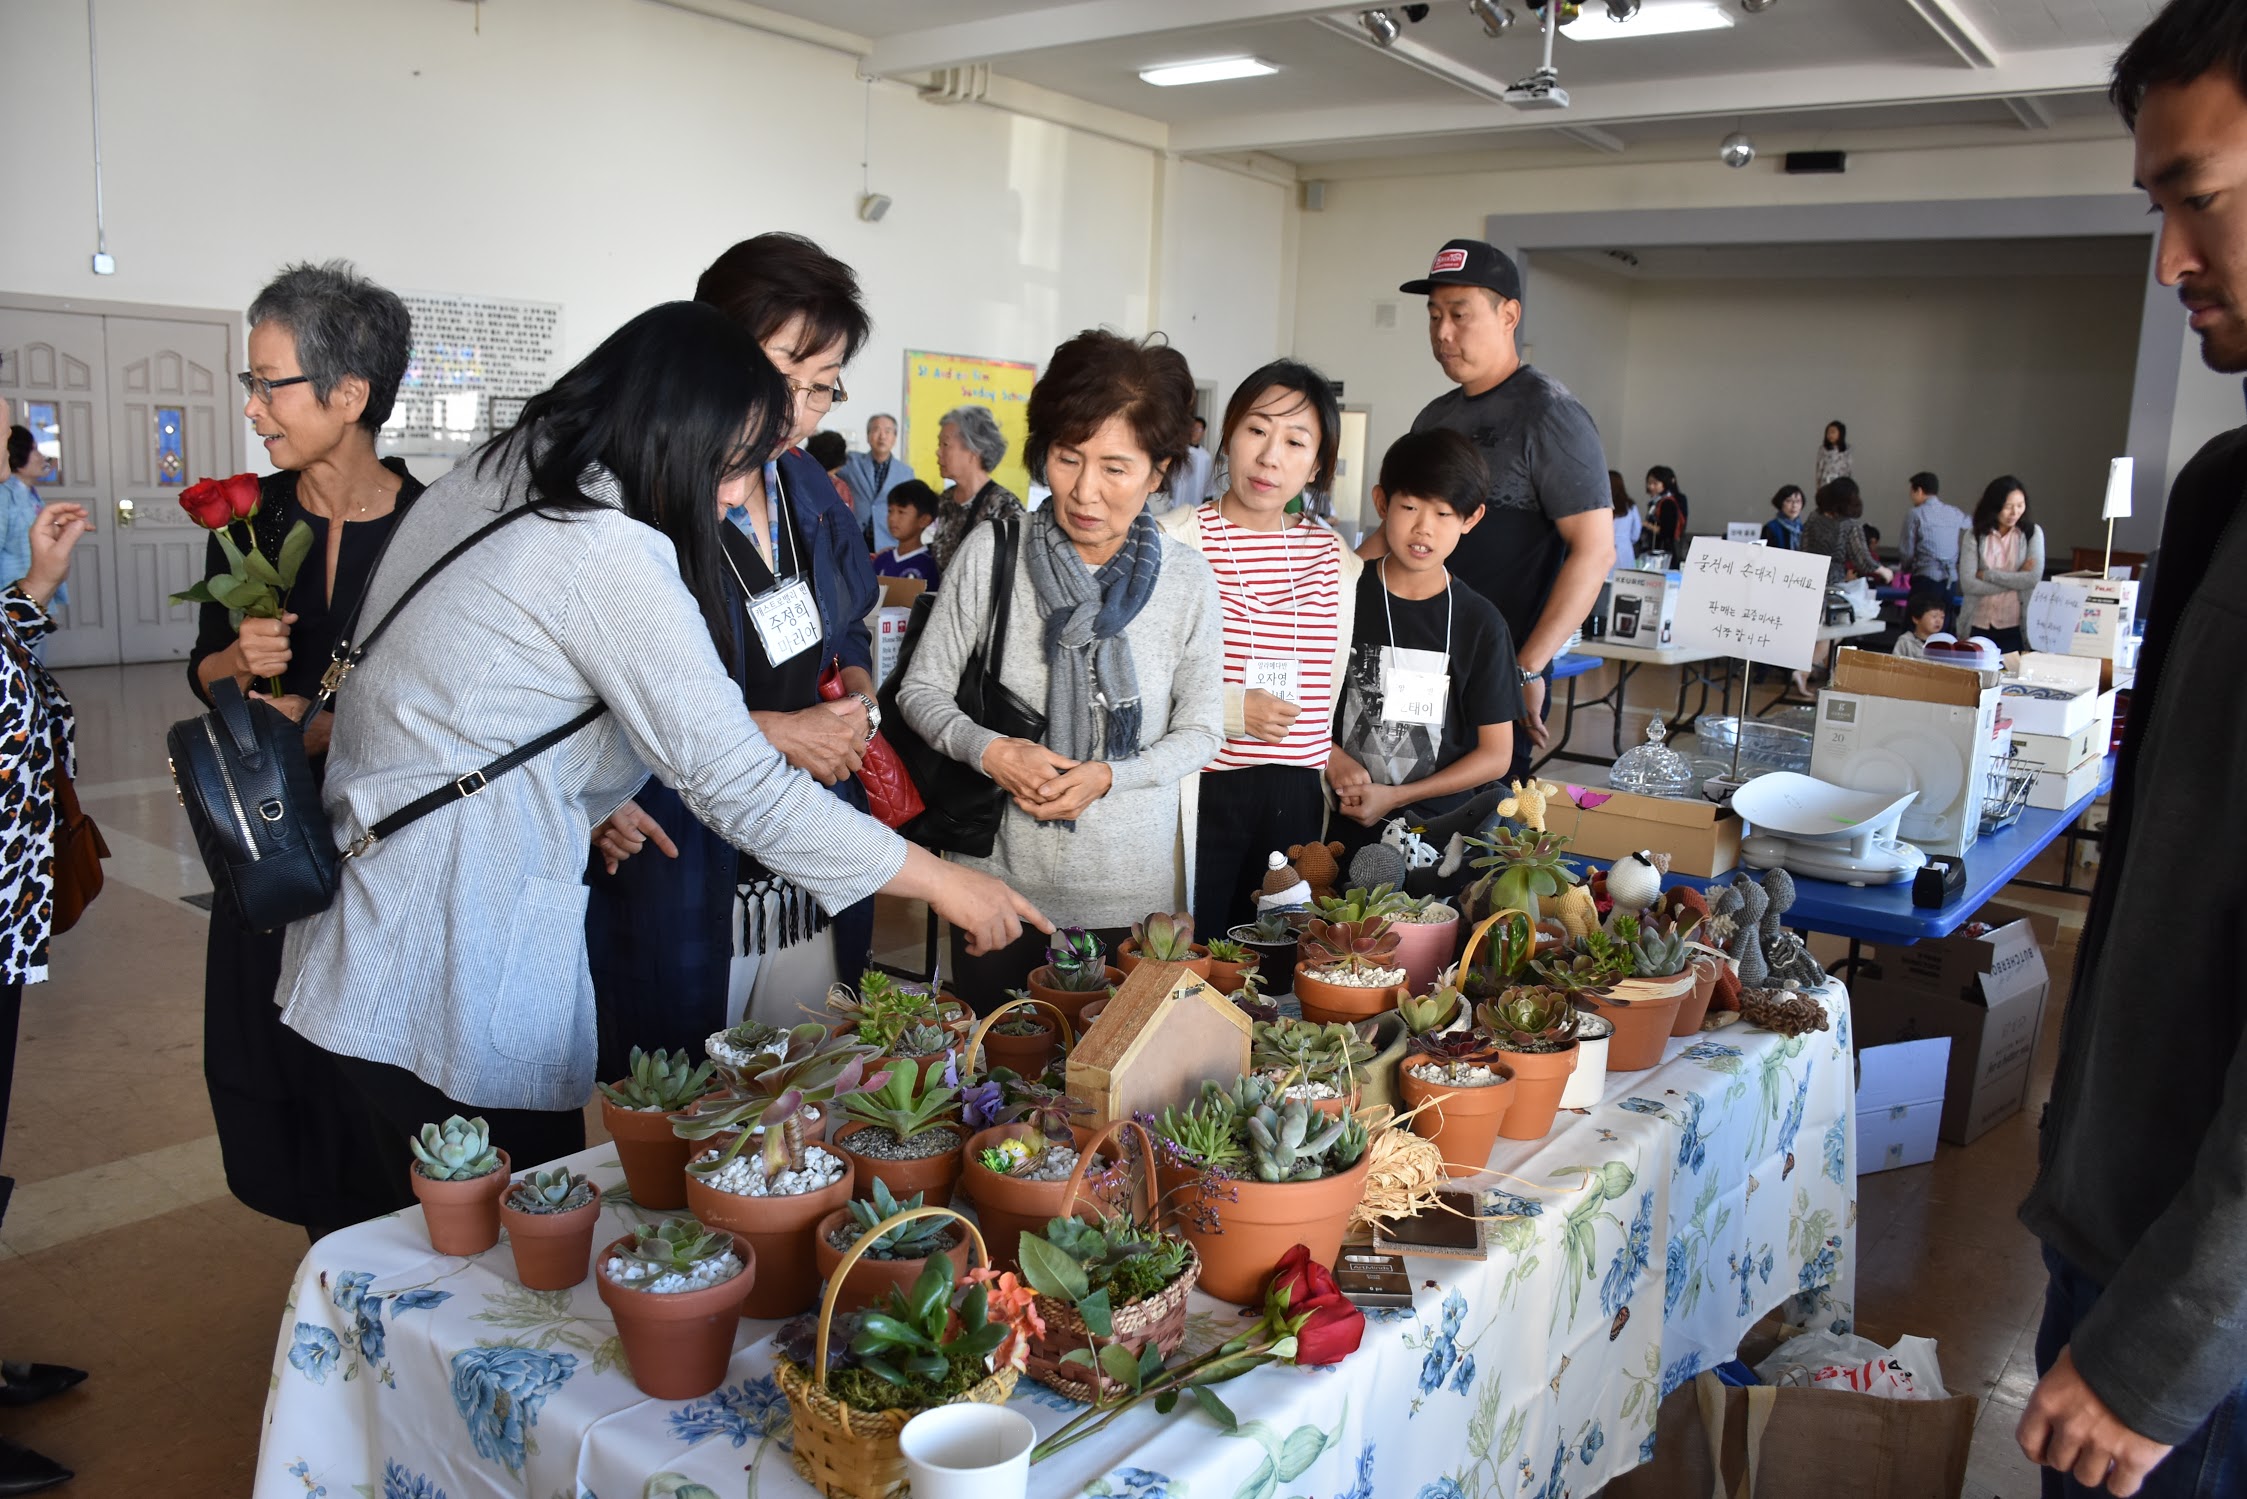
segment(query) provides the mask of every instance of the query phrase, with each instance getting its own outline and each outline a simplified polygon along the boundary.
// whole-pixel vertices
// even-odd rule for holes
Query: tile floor
[[[0,1236],[0,1353],[80,1364],[93,1374],[82,1390],[28,1411],[0,1414],[0,1433],[75,1466],[80,1476],[64,1493],[95,1499],[150,1493],[194,1499],[247,1494],[282,1301],[305,1240],[300,1230],[251,1214],[226,1194],[200,1071],[200,996],[205,914],[181,898],[208,889],[165,774],[163,731],[193,705],[178,667],[147,666],[63,673],[79,715],[81,793],[114,850],[107,891],[76,930],[56,942],[53,981],[27,990],[13,1108],[0,1167],[20,1182]],[[1937,1337],[1951,1388],[1985,1398],[1967,1493],[1977,1499],[2028,1499],[2037,1489],[2010,1436],[2034,1377],[2031,1352],[2042,1278],[2034,1243],[2012,1218],[2034,1165],[2033,1112],[2049,1085],[2058,1006],[2053,1006],[2029,1112],[1963,1150],[1945,1146],[1934,1165],[1868,1177],[1862,1187],[1859,1312],[1867,1324]],[[896,960],[919,963],[917,912],[885,910],[882,941]],[[2065,983],[2082,901],[2017,893],[2070,923],[2049,963]],[[1660,672],[1635,683],[1629,734],[1674,691]],[[1576,743],[1590,750],[1606,741],[1606,718],[1583,714]]]

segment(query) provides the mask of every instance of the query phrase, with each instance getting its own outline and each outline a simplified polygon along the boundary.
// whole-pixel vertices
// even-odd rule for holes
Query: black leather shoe
[[[18,1408],[31,1405],[72,1388],[88,1378],[86,1371],[59,1365],[0,1361],[0,1408]]]
[[[29,1495],[62,1485],[75,1477],[72,1471],[44,1456],[0,1437],[0,1496]]]

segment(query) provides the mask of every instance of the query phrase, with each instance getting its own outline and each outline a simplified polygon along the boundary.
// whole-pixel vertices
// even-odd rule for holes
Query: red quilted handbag
[[[924,802],[897,753],[878,731],[864,752],[858,776],[866,792],[871,815],[893,830],[901,828],[925,811]],[[841,682],[839,661],[832,661],[822,675],[818,688],[822,699],[833,701],[850,695]]]

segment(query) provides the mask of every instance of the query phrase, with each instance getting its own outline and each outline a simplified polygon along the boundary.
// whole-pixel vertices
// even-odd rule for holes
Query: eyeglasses
[[[800,382],[792,377],[784,377],[790,392],[808,397],[808,404],[815,409],[826,410],[848,401],[847,392],[839,380],[831,385],[816,384]]]
[[[302,375],[272,379],[267,379],[246,371],[238,373],[237,378],[247,395],[262,402],[271,402],[273,390],[300,383],[309,383],[312,377]]]

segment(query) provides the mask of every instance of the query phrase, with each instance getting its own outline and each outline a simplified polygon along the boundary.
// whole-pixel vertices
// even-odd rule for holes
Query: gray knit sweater
[[[1221,744],[1223,719],[1222,622],[1214,578],[1203,556],[1166,537],[1159,581],[1141,613],[1126,630],[1143,699],[1142,750],[1112,767],[1114,787],[1077,818],[1074,829],[1038,821],[1009,804],[990,859],[954,859],[1002,878],[1059,924],[1098,927],[1128,926],[1154,911],[1183,909],[1189,853],[1182,845],[1180,783],[1199,772]],[[955,701],[960,674],[990,619],[994,528],[984,524],[969,534],[947,570],[897,703],[903,715],[932,746],[964,764],[980,766],[984,753],[1000,736],[964,716]],[[1018,561],[1000,679],[1041,711],[1046,701],[1048,674],[1042,651],[1042,615],[1026,569]]]

